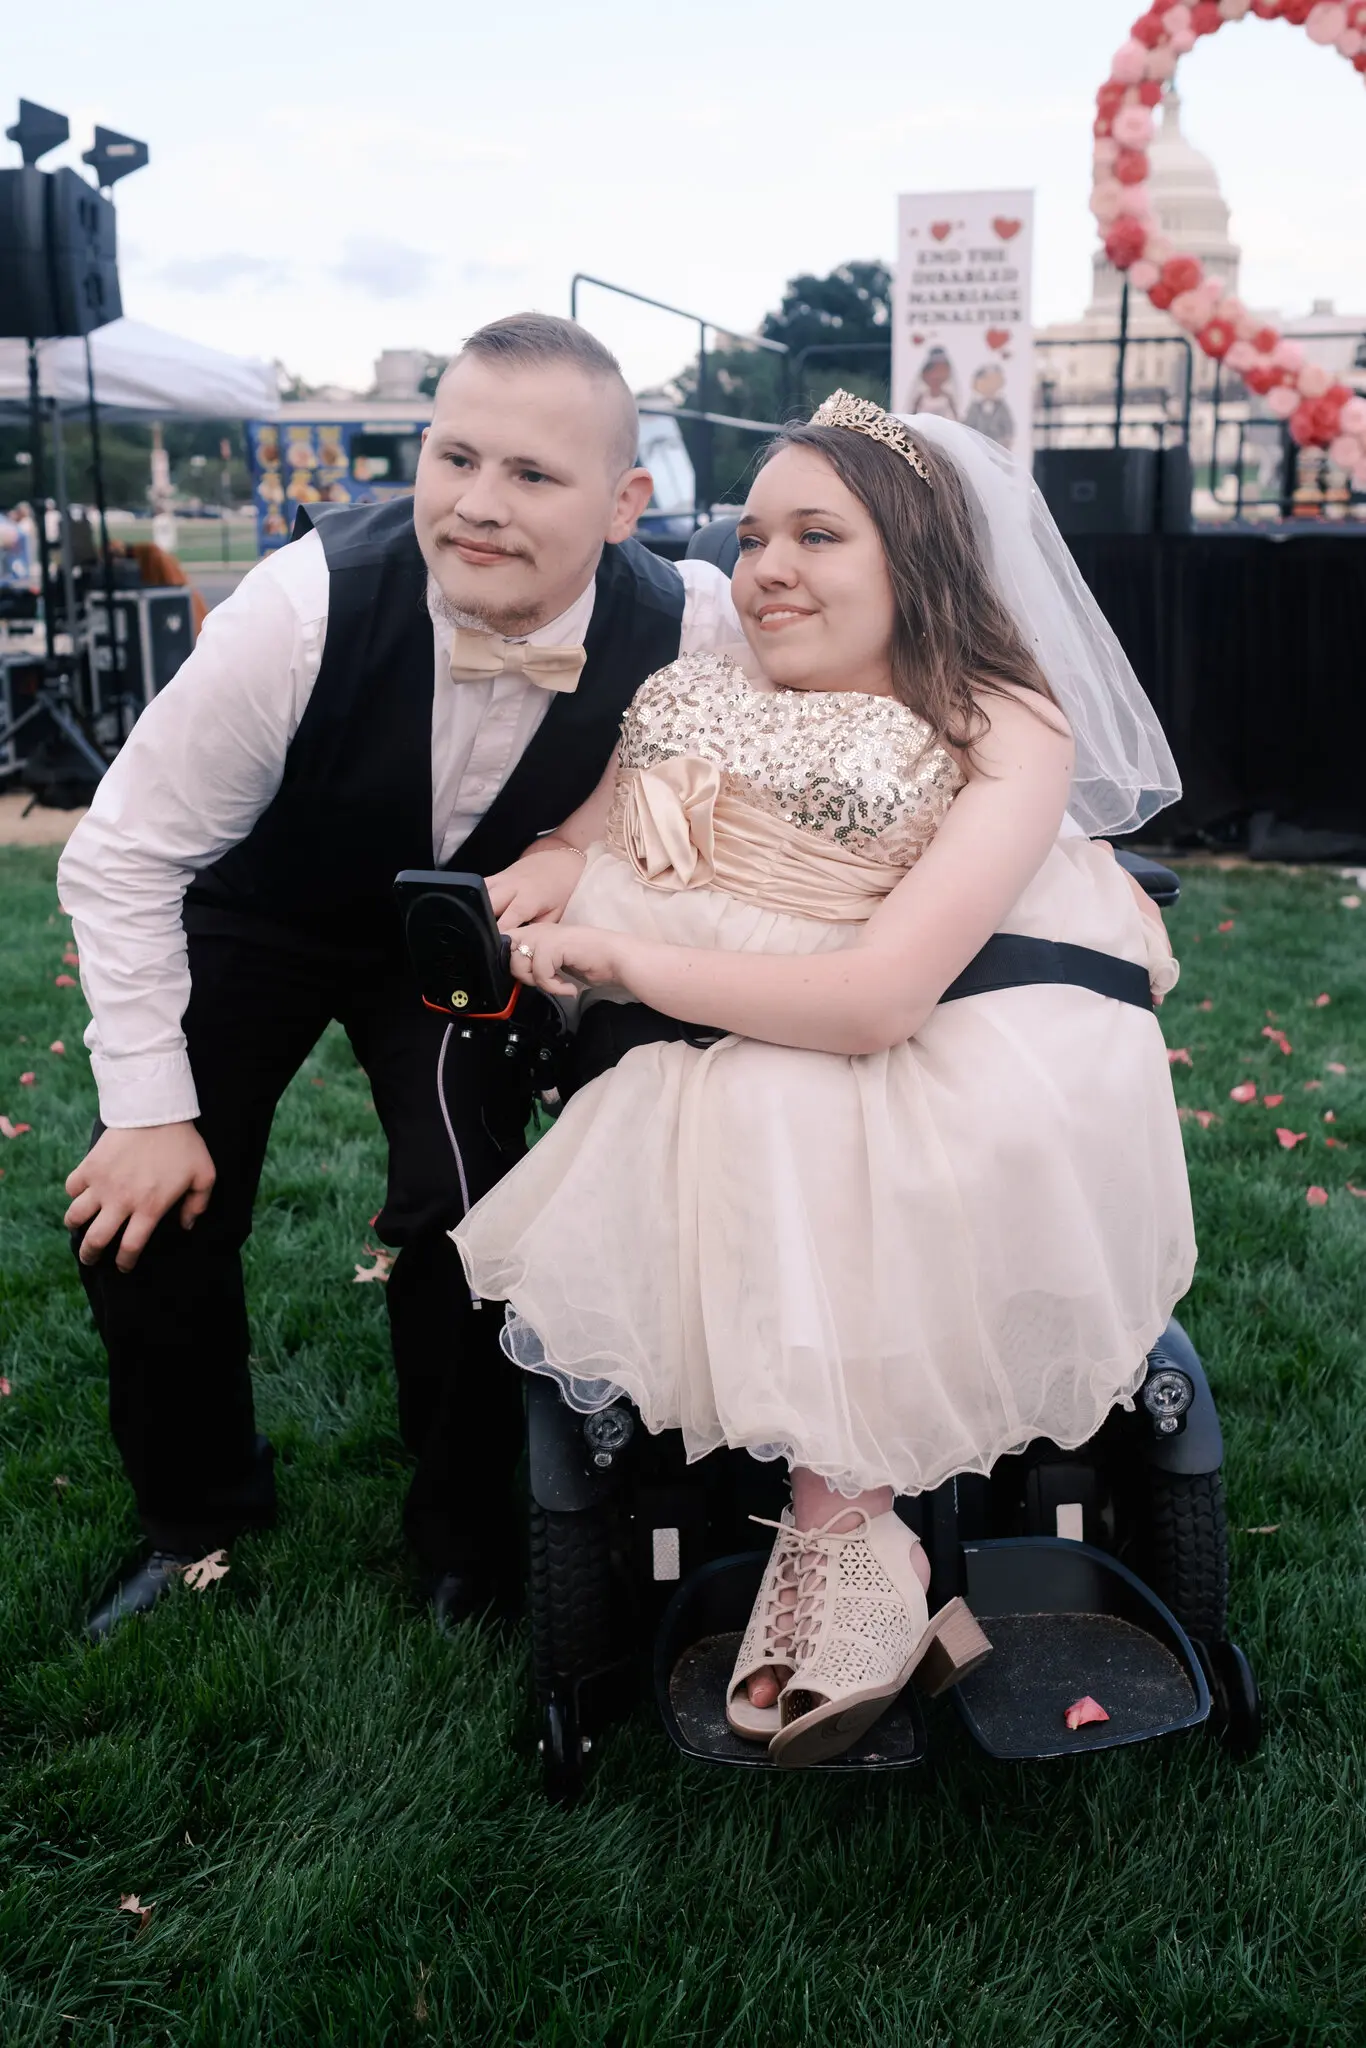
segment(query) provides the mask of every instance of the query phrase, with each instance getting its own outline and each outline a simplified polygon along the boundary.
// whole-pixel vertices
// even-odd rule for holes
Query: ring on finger
[[[530,961],[534,961],[534,949],[524,943],[519,943],[516,948],[518,955]]]

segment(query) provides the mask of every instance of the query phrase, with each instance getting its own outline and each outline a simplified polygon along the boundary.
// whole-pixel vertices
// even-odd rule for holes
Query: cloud
[[[288,280],[286,267],[277,262],[243,253],[229,251],[200,257],[177,258],[162,266],[156,274],[159,281],[175,289],[197,293],[209,293],[252,282],[264,287],[278,286]]]
[[[433,262],[430,256],[395,240],[381,237],[350,237],[345,244],[342,261],[333,267],[333,275],[341,282],[380,298],[402,298],[416,295],[428,281]]]

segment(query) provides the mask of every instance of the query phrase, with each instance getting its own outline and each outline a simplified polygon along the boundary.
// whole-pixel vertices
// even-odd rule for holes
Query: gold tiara
[[[933,488],[933,480],[921,454],[908,432],[896,419],[874,403],[839,389],[829,396],[812,416],[809,425],[847,428],[893,448],[907,460],[926,483]]]

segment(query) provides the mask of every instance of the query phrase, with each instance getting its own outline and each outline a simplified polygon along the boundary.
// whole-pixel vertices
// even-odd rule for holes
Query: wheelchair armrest
[[[1161,908],[1173,907],[1180,899],[1180,878],[1173,870],[1125,847],[1116,847],[1114,851],[1116,860],[1139,884],[1150,898]]]

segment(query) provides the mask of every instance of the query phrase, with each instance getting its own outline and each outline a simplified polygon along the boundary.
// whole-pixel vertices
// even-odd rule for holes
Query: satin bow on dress
[[[507,670],[524,674],[531,682],[548,691],[570,693],[576,690],[587,657],[583,645],[537,645],[531,642],[510,640],[493,632],[458,626],[453,629],[450,659],[451,679],[457,683],[493,679]]]
[[[728,894],[799,916],[834,922],[863,922],[906,874],[903,867],[860,855],[783,820],[725,789],[719,765],[694,757],[672,757],[630,773],[619,823],[620,846],[639,879],[655,889],[674,891],[714,885]]]

